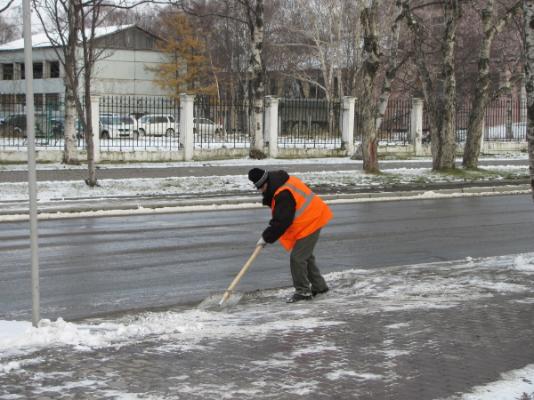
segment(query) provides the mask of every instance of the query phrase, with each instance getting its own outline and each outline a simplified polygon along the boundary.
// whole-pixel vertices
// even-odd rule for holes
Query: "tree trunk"
[[[494,4],[495,0],[488,0],[486,8],[482,10],[481,14],[482,24],[484,34],[480,50],[478,66],[478,76],[475,90],[475,94],[472,100],[471,112],[469,116],[468,128],[463,158],[463,164],[464,168],[477,168],[479,159],[481,142],[483,134],[483,129],[485,113],[486,108],[489,101],[490,77],[490,53],[494,37],[499,33],[507,22],[510,21],[519,9],[520,2],[517,2],[504,16],[493,24]]]
[[[65,106],[64,125],[64,145],[63,164],[79,164],[77,156],[76,126],[76,108],[74,94],[69,86],[66,85],[65,92],[65,101],[64,108]]]
[[[441,150],[441,156],[436,164],[438,170],[451,169],[455,167],[456,133],[455,119],[456,113],[456,90],[455,67],[455,55],[456,33],[460,11],[459,0],[454,0],[447,4],[445,10],[446,24],[442,74],[444,82],[444,100],[442,114],[443,118],[440,131],[442,149]]]
[[[398,47],[400,35],[400,23],[402,12],[401,4],[397,3],[396,7],[397,15],[391,30],[391,41],[389,45],[390,49],[388,60],[388,66],[385,75],[378,103],[376,121],[376,129],[379,130],[381,126],[388,104],[391,93],[391,89],[392,83],[396,75],[398,67]]]
[[[362,74],[362,95],[363,99],[362,110],[362,123],[363,127],[362,138],[362,146],[363,170],[368,173],[375,173],[379,172],[377,149],[378,139],[377,141],[376,116],[374,105],[373,94],[374,84],[380,64],[380,59],[376,20],[377,22],[377,16],[378,2],[374,0],[370,6],[362,10],[361,19],[362,25],[364,32],[364,58]]]
[[[90,75],[86,71],[84,81],[85,89],[84,93],[85,107],[85,134],[87,154],[88,172],[88,177],[86,180],[86,184],[91,187],[97,186],[94,139],[93,137],[92,108],[90,90]]]
[[[442,66],[439,77],[434,84],[426,62],[426,56],[422,48],[425,29],[417,22],[417,18],[413,15],[409,1],[405,0],[402,4],[404,17],[409,27],[414,34],[415,62],[420,74],[424,96],[429,116],[433,170],[445,170],[454,168],[454,163],[456,146],[455,133],[456,93],[455,66],[455,55],[456,33],[460,12],[460,5],[459,0],[449,0],[443,3],[445,14],[445,27],[444,34],[441,40],[442,44],[441,61]]]
[[[64,76],[65,88],[65,97],[64,134],[65,138],[64,145],[63,163],[68,164],[78,164],[77,155],[77,150],[75,133],[76,109],[76,92],[78,85],[78,81],[76,67],[77,35],[78,20],[75,8],[71,3],[67,10],[68,30],[67,45],[63,52],[65,63],[64,61],[65,78]]]
[[[534,200],[534,2],[530,1],[524,1],[523,5],[526,54],[525,70],[526,80],[527,102],[527,134],[529,161],[530,180],[533,198]]]
[[[263,134],[263,112],[264,90],[264,71],[262,54],[264,35],[264,11],[263,0],[256,0],[256,6],[254,12],[252,12],[252,5],[249,3],[249,27],[251,34],[251,53],[249,65],[250,79],[250,89],[251,101],[250,101],[252,124],[252,139],[250,156],[254,158],[265,158]]]

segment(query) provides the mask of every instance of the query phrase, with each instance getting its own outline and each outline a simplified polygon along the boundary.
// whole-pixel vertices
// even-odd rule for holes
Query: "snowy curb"
[[[262,208],[261,203],[256,201],[250,196],[240,196],[215,199],[200,199],[176,201],[165,201],[142,204],[137,200],[133,200],[130,204],[121,203],[116,205],[109,205],[95,204],[94,200],[85,204],[73,205],[69,209],[65,204],[51,205],[44,205],[39,212],[39,220],[90,217],[132,215],[155,214],[237,209],[254,208]],[[502,195],[530,194],[530,185],[510,185],[508,186],[484,187],[471,187],[444,189],[385,192],[338,194],[322,195],[326,202],[330,204],[359,203],[385,201],[434,199]],[[0,212],[0,222],[11,222],[28,220],[28,214],[20,209]]]

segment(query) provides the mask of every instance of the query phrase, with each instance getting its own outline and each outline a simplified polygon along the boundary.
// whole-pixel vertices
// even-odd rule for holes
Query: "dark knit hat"
[[[268,177],[268,172],[265,170],[257,168],[253,168],[248,172],[248,176],[249,180],[253,182],[257,189],[258,188],[259,188],[267,181]]]

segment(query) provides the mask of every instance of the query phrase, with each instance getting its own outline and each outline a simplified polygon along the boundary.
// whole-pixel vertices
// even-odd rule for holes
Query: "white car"
[[[127,138],[137,138],[138,136],[137,124],[135,119],[131,116],[127,115],[111,114],[100,114],[100,136],[102,139]]]
[[[196,133],[204,134],[208,134],[223,133],[223,125],[214,123],[212,120],[205,118],[194,118],[193,125],[193,131]]]
[[[140,135],[147,136],[172,136],[177,135],[178,131],[176,123],[174,116],[170,115],[156,114],[149,114],[141,117],[138,121],[138,130]]]

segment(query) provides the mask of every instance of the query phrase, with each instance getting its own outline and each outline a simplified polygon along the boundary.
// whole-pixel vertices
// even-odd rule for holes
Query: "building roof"
[[[122,25],[99,27],[95,28],[95,38],[99,38],[131,28],[137,26],[133,24],[128,25]],[[55,47],[47,36],[44,32],[32,35],[32,48],[40,48]],[[22,38],[0,45],[0,51],[19,50],[24,49],[24,38]],[[58,38],[57,42],[60,42],[59,37]]]

